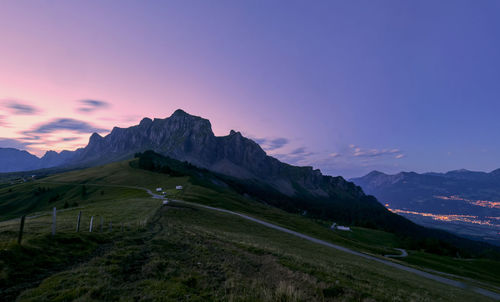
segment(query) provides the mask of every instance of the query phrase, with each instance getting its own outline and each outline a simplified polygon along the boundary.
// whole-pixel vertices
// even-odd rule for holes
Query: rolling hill
[[[265,204],[228,186],[210,186],[203,183],[215,176],[181,162],[167,159],[170,169],[182,173],[196,173],[184,176],[151,171],[139,167],[140,158],[133,160],[64,173],[0,189],[1,206],[10,205],[3,209],[0,225],[0,290],[4,299],[24,301],[85,300],[113,300],[125,297],[131,300],[213,300],[278,301],[395,300],[405,300],[409,297],[416,300],[469,301],[489,301],[485,297],[464,289],[449,287],[385,265],[318,245],[242,219],[235,216],[173,201],[165,207],[160,200],[153,199],[136,187],[162,188],[172,200],[183,200],[240,212],[297,231],[379,257],[392,251],[402,243],[399,238],[389,233],[354,227],[352,232],[331,231],[328,222],[290,213]],[[497,275],[498,261],[483,259],[458,259],[410,250],[407,258],[394,261],[421,268],[440,269],[469,284],[493,290],[500,282]],[[21,246],[14,243],[19,223],[18,219],[9,219],[20,214],[28,214],[25,238]],[[59,210],[56,236],[51,236],[50,209],[55,205]],[[76,216],[82,211],[81,232],[75,233]],[[91,215],[96,223],[94,232],[88,233]],[[100,216],[104,222],[104,229],[100,229]],[[175,190],[176,185],[182,185],[184,190]],[[16,205],[25,207],[16,213]],[[59,198],[50,200],[59,193]]]

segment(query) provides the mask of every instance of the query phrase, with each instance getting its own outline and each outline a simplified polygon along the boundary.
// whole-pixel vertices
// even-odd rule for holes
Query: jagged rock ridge
[[[215,137],[209,120],[189,114],[179,109],[174,112],[170,117],[163,119],[154,119],[144,118],[138,125],[127,128],[120,128],[116,127],[107,135],[103,137],[96,133],[91,136],[88,144],[74,161],[75,164],[94,165],[131,158],[134,153],[149,150],[183,161],[187,161],[197,166],[216,172],[242,179],[256,179],[264,181],[283,193],[290,196],[298,194],[302,189],[314,195],[325,197],[342,194],[348,191],[351,196],[363,196],[360,188],[340,177],[323,176],[319,170],[315,170],[311,167],[296,167],[283,163],[276,159],[267,155],[263,149],[256,143],[233,130],[226,136]]]

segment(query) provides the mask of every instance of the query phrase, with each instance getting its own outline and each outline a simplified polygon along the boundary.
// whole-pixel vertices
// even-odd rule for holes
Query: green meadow
[[[170,199],[187,201],[236,211],[327,241],[379,257],[395,253],[399,240],[395,235],[381,231],[354,227],[352,232],[333,231],[329,229],[331,222],[311,219],[274,208],[224,188],[218,190],[194,184],[188,177],[173,177],[136,168],[127,161],[59,174],[26,183],[5,186],[0,189],[0,295],[7,300],[32,301],[307,301],[489,301],[484,297],[465,290],[443,285],[391,267],[313,243],[231,215],[177,202],[164,206],[161,200],[152,198],[143,190],[133,187],[143,187],[152,190],[160,186]],[[419,251],[408,251],[409,257],[394,260],[417,268],[445,272],[462,281],[494,290],[500,285],[499,262],[485,259],[461,259],[432,255]],[[27,215],[22,244],[17,244],[20,215]],[[57,209],[56,235],[51,236],[53,207]],[[81,212],[80,232],[76,232],[77,216]],[[184,190],[175,190],[175,185],[182,185]],[[91,216],[94,230],[89,233]]]

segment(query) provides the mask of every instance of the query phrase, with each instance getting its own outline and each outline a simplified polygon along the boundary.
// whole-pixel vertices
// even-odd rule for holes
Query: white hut
[[[342,226],[337,226],[336,229],[338,230],[347,231],[351,231],[350,227]]]
[[[156,188],[156,192],[161,192],[162,190],[161,186],[160,188]]]
[[[184,187],[179,185],[177,186],[176,187],[177,190],[182,190],[183,188]]]

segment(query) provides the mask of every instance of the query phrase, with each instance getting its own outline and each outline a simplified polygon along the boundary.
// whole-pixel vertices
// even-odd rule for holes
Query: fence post
[[[79,232],[80,226],[81,216],[81,212],[80,210],[77,218],[77,221],[76,232]]]
[[[109,232],[112,232],[112,222],[110,222],[109,225]]]
[[[103,230],[103,218],[104,217],[100,216],[100,231],[102,234]]]
[[[121,224],[121,232],[123,232],[123,221]]]
[[[52,231],[52,236],[54,236],[56,232],[56,207],[54,207],[53,210],[53,216]]]
[[[21,218],[19,233],[18,238],[18,244],[21,244],[23,232],[24,227],[25,219],[26,216],[24,214]]]
[[[93,216],[91,216],[90,224],[89,231],[90,232],[92,232],[93,222]]]

